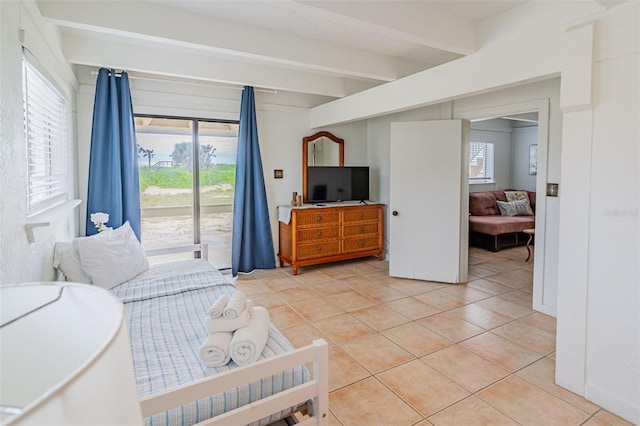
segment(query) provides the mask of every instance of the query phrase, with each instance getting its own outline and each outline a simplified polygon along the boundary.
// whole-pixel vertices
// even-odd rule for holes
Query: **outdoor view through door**
[[[142,244],[145,249],[150,249],[181,246],[197,243],[209,243],[209,261],[219,269],[231,268],[231,250],[234,188],[238,129],[238,122],[136,115],[135,120],[140,186],[142,229]],[[171,255],[171,259],[178,259],[181,255]],[[182,258],[193,257],[185,253]],[[158,261],[167,261],[161,256]]]

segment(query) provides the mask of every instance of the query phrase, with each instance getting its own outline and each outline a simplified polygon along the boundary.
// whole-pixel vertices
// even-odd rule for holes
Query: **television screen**
[[[365,166],[341,167],[324,167],[317,166],[313,167],[308,167],[308,178],[307,185],[308,202],[312,203],[327,202],[361,200],[368,200],[369,196],[369,168]]]

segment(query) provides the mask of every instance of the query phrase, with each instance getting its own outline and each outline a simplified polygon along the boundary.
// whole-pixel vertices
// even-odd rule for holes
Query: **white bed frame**
[[[185,385],[151,395],[140,400],[143,417],[149,417],[197,400],[282,372],[307,363],[312,363],[312,380],[302,384],[198,423],[197,426],[214,425],[245,425],[298,405],[307,403],[308,417],[298,423],[302,426],[313,425],[328,425],[328,343],[322,339],[316,339],[312,344],[302,348],[213,376],[197,380]],[[208,244],[195,244],[197,245],[150,250],[146,251],[147,256],[163,255],[189,251],[200,252],[203,259],[208,260]]]

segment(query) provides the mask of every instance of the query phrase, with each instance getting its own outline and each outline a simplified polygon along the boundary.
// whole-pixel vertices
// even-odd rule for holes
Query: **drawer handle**
[[[317,252],[322,252],[322,246],[318,246],[317,248]]]
[[[359,229],[362,234],[365,230],[365,229],[362,225]]]
[[[364,246],[364,241],[362,240],[361,239],[360,244],[361,247]]]
[[[363,212],[361,212],[360,215],[361,220],[363,217],[364,219],[364,215],[365,216]]]
[[[322,216],[317,216],[317,221],[320,222],[322,221]]]
[[[317,234],[318,237],[321,237],[322,235],[322,231],[318,231]]]

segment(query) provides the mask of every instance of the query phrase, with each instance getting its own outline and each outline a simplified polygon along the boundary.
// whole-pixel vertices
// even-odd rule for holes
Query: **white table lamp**
[[[120,302],[103,289],[85,284],[61,283],[31,283],[15,285],[4,285],[0,287],[1,304],[0,323],[0,408],[2,424],[11,425],[141,425],[143,421],[137,395],[127,328],[123,321],[123,308]]]

